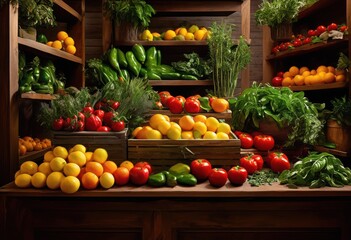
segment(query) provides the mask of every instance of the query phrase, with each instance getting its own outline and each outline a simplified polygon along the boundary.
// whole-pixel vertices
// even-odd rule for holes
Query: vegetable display
[[[288,187],[295,188],[299,186],[307,186],[310,188],[318,188],[326,186],[335,187],[342,187],[345,185],[351,185],[351,172],[350,168],[344,166],[340,159],[331,154],[325,152],[321,153],[317,153],[313,152],[306,157],[296,162],[291,170],[286,170],[281,173],[279,177],[280,184],[287,184]]]

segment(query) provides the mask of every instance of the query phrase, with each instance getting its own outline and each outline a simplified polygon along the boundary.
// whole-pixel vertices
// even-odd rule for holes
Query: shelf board
[[[60,12],[59,13],[55,13],[55,16],[62,16],[67,15],[67,14],[76,19],[80,21],[82,21],[82,16],[74,9],[62,0],[55,0],[53,1],[59,8],[60,6],[60,10],[58,9],[56,10]]]
[[[290,86],[289,88],[293,91],[303,91],[320,90],[332,89],[341,88],[346,88],[348,84],[348,82],[334,82],[334,83],[310,85],[296,86]]]
[[[313,44],[309,44],[301,46],[296,48],[283,51],[276,54],[272,54],[267,57],[266,60],[274,60],[281,59],[289,57],[296,56],[304,54],[311,52],[313,52],[329,48],[339,47],[343,45],[347,46],[349,40],[345,39],[341,39],[339,40],[333,40],[326,42],[322,42]]]
[[[300,20],[304,18],[309,17],[315,13],[320,11],[323,9],[324,9],[333,4],[336,4],[335,1],[325,0],[319,0],[313,4],[305,9],[304,9],[299,13],[298,18]]]
[[[76,63],[83,64],[83,62],[81,58],[66,52],[54,48],[41,43],[35,41],[30,39],[26,39],[24,38],[18,37],[18,43],[21,45],[25,47],[29,47],[30,48],[38,51],[44,53],[57,57],[65,59]]]
[[[211,80],[149,80],[150,85],[153,86],[211,86],[213,85],[213,81]]]
[[[55,98],[53,95],[49,94],[43,94],[27,92],[28,93],[22,93],[21,96],[22,99],[26,99],[39,100],[47,100],[49,101]]]
[[[173,15],[181,16],[179,15],[188,16],[228,16],[233,13],[241,10],[242,1],[237,0],[235,1],[182,1],[172,0],[168,1],[156,0],[149,0],[150,4],[155,8],[157,15],[164,15],[168,16]]]
[[[51,147],[38,151],[27,152],[25,155],[19,157],[19,164],[21,164],[26,161],[34,161],[40,158],[42,158],[47,151],[52,150],[52,147]],[[40,159],[41,161],[43,160],[41,159]]]
[[[346,157],[351,156],[351,154],[347,152],[342,151],[334,149],[328,148],[321,146],[314,146],[314,149],[319,152],[325,152],[338,156],[342,157]]]
[[[149,41],[136,40],[132,41],[119,41],[115,42],[115,45],[118,46],[132,46],[135,44],[140,44],[144,46],[165,46],[169,47],[174,46],[207,46],[207,41],[184,40],[178,40],[180,41],[174,40],[165,40]]]

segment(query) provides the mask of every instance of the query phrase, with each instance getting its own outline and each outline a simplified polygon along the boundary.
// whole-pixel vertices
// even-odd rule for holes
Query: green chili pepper
[[[128,51],[126,54],[126,58],[128,63],[128,67],[131,72],[137,77],[139,76],[140,68],[141,70],[141,65],[136,58],[132,51]]]
[[[147,78],[147,73],[148,75],[147,71],[148,70],[142,67],[141,68],[139,74],[140,77]]]
[[[156,73],[150,70],[148,70],[147,73],[147,78],[150,80],[161,80],[161,77]]]
[[[167,171],[163,171],[163,172],[166,177],[166,185],[169,187],[173,187],[177,185],[177,178],[176,176],[172,174]]]
[[[180,79],[181,75],[180,73],[174,72],[169,73],[165,72],[167,73],[161,73],[161,79],[168,80],[173,80]]]
[[[108,82],[112,81],[116,81],[118,79],[118,75],[117,74],[112,68],[105,64],[102,64],[102,72],[101,70],[102,75],[102,79],[105,83],[106,84]]]
[[[130,80],[130,76],[128,70],[124,69],[121,69],[121,75],[124,80],[129,81]]]
[[[111,48],[108,53],[108,60],[110,64],[114,69],[115,70],[119,73],[120,73],[120,67],[118,61],[118,56],[117,58],[118,52],[116,48]]]
[[[198,78],[196,76],[188,74],[183,74],[182,76],[181,74],[181,79],[186,80],[198,80]]]
[[[190,172],[190,166],[186,164],[182,163],[178,163],[174,165],[169,168],[169,172],[174,175],[178,177],[180,175],[189,174]]]
[[[158,172],[160,173],[153,174],[149,176],[148,181],[148,185],[152,186],[153,187],[160,187],[165,185],[166,183],[166,177],[164,173],[162,172]]]
[[[195,176],[189,173],[190,174],[185,174],[177,176],[177,181],[180,185],[191,186],[195,186],[197,184],[197,180]]]
[[[144,45],[138,44],[134,44],[132,48],[132,52],[133,52],[136,58],[140,63],[144,64],[144,63],[146,59],[146,55],[145,50],[143,46]]]
[[[126,68],[128,66],[128,62],[127,61],[124,53],[121,49],[117,48],[117,56],[118,62],[120,66],[121,67]]]
[[[161,65],[161,59],[162,61],[161,57],[162,59],[161,55],[161,51],[159,50],[157,50],[157,65]]]
[[[153,46],[153,47],[148,48],[146,52],[146,57],[145,66],[148,68],[152,66],[156,66],[157,64],[157,52],[156,47]]]

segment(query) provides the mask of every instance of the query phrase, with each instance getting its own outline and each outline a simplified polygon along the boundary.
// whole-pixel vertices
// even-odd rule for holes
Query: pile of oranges
[[[50,147],[52,146],[51,140],[47,138],[41,139],[37,138],[33,138],[29,136],[24,136],[23,138],[19,138],[19,144],[18,148],[19,152],[19,155],[22,156],[29,152],[35,151],[39,151]]]
[[[310,69],[307,67],[303,67],[299,68],[295,66],[290,67],[289,70],[283,73],[283,77],[282,86],[295,86],[310,85],[325,84],[337,82],[346,82],[346,76],[344,70],[340,70],[332,66],[319,65],[316,69]]]
[[[76,52],[75,42],[73,38],[68,35],[67,32],[63,31],[59,31],[57,34],[57,39],[53,41],[49,41],[48,40],[47,45],[53,47],[57,49],[62,50],[74,55]]]
[[[43,162],[38,165],[36,162],[31,161],[27,161],[21,164],[20,168],[15,175],[15,183],[17,187],[24,188],[34,187],[35,188],[44,188],[46,187],[53,190],[60,189],[62,192],[70,194],[78,191],[80,187],[90,190],[91,189],[95,189],[100,186],[105,189],[110,188],[115,185],[115,178],[119,179],[126,174],[129,174],[129,170],[134,166],[130,161],[125,161],[118,167],[116,163],[108,159],[108,152],[103,148],[97,148],[92,152],[87,150],[85,146],[81,144],[77,144],[68,150],[62,146],[57,146],[53,148],[53,150],[45,153]],[[119,167],[122,170],[116,171]]]
[[[231,138],[231,128],[229,124],[224,122],[220,122],[217,118],[213,117],[208,117],[201,114],[193,116],[189,115],[184,115],[177,121],[171,121],[169,116],[158,113],[151,116],[149,120],[149,125],[136,127],[131,135],[137,139],[169,139],[173,140],[186,139],[195,139],[218,140],[227,140]]]

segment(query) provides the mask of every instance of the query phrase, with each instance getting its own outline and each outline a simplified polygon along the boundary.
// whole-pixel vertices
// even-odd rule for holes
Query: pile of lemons
[[[210,33],[206,28],[207,27],[200,27],[196,25],[192,25],[188,28],[184,27],[180,27],[174,30],[173,29],[169,29],[160,34],[160,33],[156,32],[152,32],[148,29],[144,30],[140,35],[138,39],[146,41],[163,40],[193,40],[200,41],[205,40],[209,37]]]
[[[68,35],[67,32],[63,31],[59,31],[57,34],[57,39],[52,41],[48,41],[46,44],[57,49],[62,50],[74,55],[76,52],[75,42],[73,38]]]
[[[92,152],[86,151],[86,147],[81,144],[77,144],[68,150],[64,147],[60,146],[56,146],[51,150],[45,153],[43,162],[39,165],[33,161],[26,161],[21,164],[19,169],[15,175],[15,186],[22,188],[27,188],[31,187],[38,188],[60,189],[65,193],[73,193],[78,191],[81,186],[86,189],[94,189],[99,185],[106,189],[111,188],[114,184],[114,177],[112,174],[117,167],[113,161],[108,160],[108,152],[103,148],[97,148]]]

